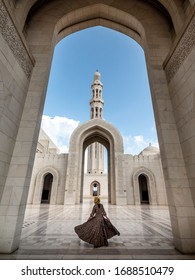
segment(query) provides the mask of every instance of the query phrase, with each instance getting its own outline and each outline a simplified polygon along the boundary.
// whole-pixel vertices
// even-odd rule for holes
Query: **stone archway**
[[[151,205],[157,205],[157,195],[155,181],[155,177],[153,173],[148,169],[144,167],[142,167],[140,168],[134,172],[133,177],[133,185],[134,197],[135,205],[140,205],[140,195],[139,180],[139,176],[143,174],[144,175],[146,176],[148,184],[148,186],[149,200]]]
[[[177,249],[185,253],[195,252],[195,217],[194,208],[195,204],[194,191],[195,140],[194,99],[194,87],[193,66],[195,62],[194,47],[194,9],[195,5],[194,1],[138,0],[127,1],[123,0],[111,1],[108,6],[105,0],[90,1],[86,4],[80,1],[74,1],[74,8],[62,0],[48,1],[31,0],[5,1],[0,0],[1,22],[0,26],[1,36],[0,52],[2,53],[0,62],[1,80],[0,136],[1,150],[0,196],[1,202],[8,209],[12,207],[12,197],[17,197],[17,201],[13,201],[18,208],[10,228],[9,227],[9,215],[1,210],[0,214],[2,218],[1,227],[5,229],[0,234],[0,252],[12,252],[18,247],[24,214],[21,210],[20,204],[27,201],[28,192],[43,108],[54,46],[62,38],[76,31],[92,26],[100,25],[117,30],[135,39],[143,48],[145,52],[155,118],[156,122],[167,192],[168,201],[175,245]],[[9,230],[9,236],[7,235],[6,226]]]
[[[116,128],[110,124],[100,119],[92,119],[84,124],[79,126],[72,134],[70,142],[68,163],[67,170],[65,193],[65,204],[71,204],[78,203],[82,202],[83,185],[84,167],[84,154],[85,150],[88,146],[94,142],[99,142],[107,148],[108,154],[108,201],[112,204],[117,204],[121,205],[126,204],[126,197],[123,191],[123,176],[122,167],[123,147],[123,143],[122,138],[120,134]]]
[[[39,204],[41,203],[41,199],[43,188],[45,175],[50,174],[48,173],[52,174],[53,178],[52,187],[50,198],[50,204],[56,204],[57,196],[57,191],[59,179],[59,174],[57,170],[52,167],[49,167],[49,166],[45,168],[41,169],[37,175],[35,183],[35,186],[33,198],[33,204]]]
[[[90,195],[93,196],[99,196],[101,193],[101,187],[99,182],[95,180],[96,181],[91,182],[90,187]]]

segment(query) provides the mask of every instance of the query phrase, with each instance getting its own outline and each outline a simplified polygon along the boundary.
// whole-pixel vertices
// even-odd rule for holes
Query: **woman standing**
[[[81,239],[84,241],[94,245],[94,247],[108,246],[108,239],[109,239],[116,235],[120,235],[119,231],[114,227],[108,218],[105,211],[103,206],[100,202],[100,199],[97,197],[95,197],[94,200],[95,205],[94,205],[88,221],[82,224],[75,227],[75,231],[79,237]]]

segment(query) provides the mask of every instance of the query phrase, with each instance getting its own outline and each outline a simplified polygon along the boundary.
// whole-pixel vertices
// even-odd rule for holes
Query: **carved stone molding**
[[[166,74],[168,82],[170,82],[173,77],[179,69],[182,64],[192,50],[195,45],[195,18],[194,16],[191,22],[187,28],[183,36],[176,47],[176,48],[165,67]]]
[[[33,63],[21,39],[12,21],[4,4],[1,0],[0,1],[0,31],[3,37],[9,46],[16,59],[22,68],[24,72],[28,79],[29,79],[33,68]]]

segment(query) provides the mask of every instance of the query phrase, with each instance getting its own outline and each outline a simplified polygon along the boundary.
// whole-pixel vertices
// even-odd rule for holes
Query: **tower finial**
[[[99,80],[100,82],[101,76],[101,75],[99,71],[97,69],[94,74],[94,81],[97,80]]]

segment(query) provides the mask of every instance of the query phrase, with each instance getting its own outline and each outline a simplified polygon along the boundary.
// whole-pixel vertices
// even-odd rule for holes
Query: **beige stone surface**
[[[9,238],[1,231],[0,238],[0,252],[11,252],[18,247],[25,208],[20,208],[26,204],[39,131],[54,46],[62,38],[74,32],[91,26],[100,25],[115,29],[135,39],[143,48],[145,53],[155,118],[158,133],[162,163],[169,207],[174,207],[177,214],[177,207],[183,207],[191,209],[195,205],[194,176],[195,159],[194,146],[195,128],[194,107],[194,64],[195,57],[194,50],[195,40],[194,36],[195,6],[194,0],[184,1],[169,1],[161,0],[156,2],[156,7],[151,2],[135,0],[129,1],[121,0],[109,1],[105,0],[73,1],[68,6],[67,1],[59,0],[46,2],[41,6],[37,5],[32,9],[33,4],[40,4],[40,1],[32,0],[4,1],[0,0],[0,7],[0,108],[0,197],[3,208],[0,212],[1,228],[7,229],[11,228]],[[194,231],[194,216],[189,218],[189,210],[186,210],[186,217],[173,216],[170,210],[174,237],[176,247],[184,253],[195,252]],[[113,189],[110,196],[110,201],[125,204],[125,189],[121,175],[122,153],[115,138],[116,165],[112,159],[110,169],[116,171],[116,181],[111,182]],[[78,182],[75,178],[72,182],[74,188],[70,191],[69,176],[79,167],[78,157],[71,153],[71,163],[68,167],[67,182],[67,196],[69,201],[79,201],[77,186]],[[192,236],[187,238],[179,233],[184,233],[187,227]],[[10,215],[14,200],[14,205],[18,206],[14,216]],[[114,145],[109,138],[107,144]],[[79,170],[78,180],[81,180],[81,174]],[[5,215],[4,206],[8,207]],[[14,190],[16,184],[19,191]]]

